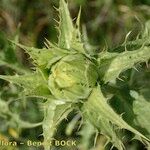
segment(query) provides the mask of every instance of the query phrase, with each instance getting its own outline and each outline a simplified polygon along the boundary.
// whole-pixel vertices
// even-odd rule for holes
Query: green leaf
[[[144,45],[147,46],[149,46],[150,42],[150,21],[147,21],[145,24],[145,25],[142,31],[141,30],[141,34],[137,36],[136,40],[131,41],[127,41],[127,39],[128,35],[127,35],[124,43],[113,49],[108,50],[114,52],[121,52],[125,50],[131,51],[134,50],[138,49]]]
[[[4,75],[0,75],[0,78],[6,80],[10,82],[18,85],[24,88],[24,91],[25,95],[30,96],[38,96],[49,95],[50,93],[48,89],[46,81],[45,81],[41,75],[42,74],[36,73],[32,73],[30,74],[22,75],[8,76]]]
[[[70,103],[66,103],[62,101],[54,99],[48,99],[48,100],[44,105],[44,113],[43,128],[44,144],[44,146],[45,150],[49,150],[51,145],[48,143],[51,143],[53,137],[55,132],[56,132],[57,125],[65,118],[66,118],[68,114],[69,114],[71,110],[72,111],[71,105]]]
[[[83,110],[85,113],[83,115],[84,119],[88,119],[95,128],[98,129],[99,132],[107,138],[107,142],[106,143],[112,142],[110,143],[114,144],[112,145],[118,148],[119,150],[123,150],[124,148],[124,144],[122,142],[121,137],[119,137],[118,133],[118,129],[113,125],[112,124],[109,119],[108,119],[104,116],[102,115],[104,114],[100,114],[99,110],[100,109],[96,110],[97,108],[93,108],[95,109],[95,111],[92,110],[84,107]],[[87,136],[87,133],[86,135],[87,129],[84,134],[86,134],[83,136],[85,136],[83,140],[87,139],[89,134]],[[90,111],[92,111],[91,113],[90,115]],[[87,105],[86,103],[85,105]],[[106,146],[105,144],[104,146]],[[88,130],[89,132],[89,129]],[[85,144],[85,141],[84,142]]]
[[[111,53],[106,52],[104,55],[104,56],[99,55],[98,61],[99,65],[99,73],[101,77],[101,80],[105,82],[105,83],[115,79],[119,76],[120,73],[130,68],[133,68],[136,63],[145,62],[149,60],[150,58],[150,47],[144,46],[137,50],[133,51],[127,51],[120,53],[112,53],[112,57],[111,54]]]
[[[104,135],[108,136],[111,140],[110,140],[114,146],[118,147],[123,149],[123,147],[120,140],[117,137],[114,131],[113,127],[114,125],[120,129],[126,129],[130,131],[139,137],[140,137],[144,140],[150,141],[150,140],[138,131],[129,125],[116,113],[114,111],[107,102],[107,101],[103,95],[99,87],[98,87],[94,89],[93,90],[87,101],[83,106],[83,111],[91,122],[93,124],[100,130],[104,131]],[[119,140],[116,140],[117,139]],[[118,142],[120,143],[117,143]]]
[[[61,48],[69,49],[71,50],[75,50],[81,53],[84,53],[85,55],[84,44],[82,42],[80,30],[80,22],[81,8],[79,11],[78,16],[76,20],[76,24],[74,26],[68,9],[68,4],[64,1],[66,0],[60,0],[59,13],[60,19],[58,29],[60,33],[59,36],[58,46]]]
[[[60,0],[59,13],[60,20],[59,23],[59,28],[58,28],[60,33],[59,35],[59,39],[58,43],[59,47],[63,48],[70,49],[71,45],[73,30],[74,30],[72,20],[70,16],[69,10],[68,9],[68,5],[64,0]]]
[[[47,67],[51,65],[56,62],[64,56],[66,55],[66,51],[58,48],[59,47],[51,47],[48,49],[46,48],[40,49],[32,47],[25,46],[21,44],[13,42],[14,41],[10,41],[13,43],[26,51],[26,53],[28,53],[35,64],[36,65],[40,67],[46,68]]]

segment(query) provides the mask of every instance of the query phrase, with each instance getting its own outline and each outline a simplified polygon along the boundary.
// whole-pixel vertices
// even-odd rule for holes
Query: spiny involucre
[[[16,43],[15,44],[24,49],[30,56],[33,60],[36,70],[31,74],[12,76],[0,76],[0,78],[19,85],[23,87],[25,95],[27,96],[43,98],[47,100],[43,105],[44,111],[43,128],[44,144],[45,150],[49,150],[50,146],[49,144],[53,137],[58,125],[62,119],[66,118],[69,113],[74,109],[79,110],[82,115],[84,120],[88,122],[102,134],[107,137],[108,142],[111,142],[113,146],[117,147],[120,150],[125,149],[121,139],[118,135],[119,129],[126,129],[132,132],[136,135],[138,140],[149,142],[149,139],[144,135],[132,127],[121,118],[111,107],[108,103],[101,90],[101,85],[117,79],[121,72],[130,68],[133,68],[136,63],[147,62],[150,57],[150,50],[149,43],[145,45],[135,41],[130,43],[125,43],[125,45],[119,47],[121,48],[127,46],[127,50],[135,44],[139,46],[133,51],[127,51],[119,53],[102,52],[91,56],[89,50],[85,49],[84,42],[82,42],[81,34],[79,29],[80,11],[75,25],[74,26],[69,12],[67,4],[64,0],[60,0],[59,14],[60,18],[58,27],[59,35],[58,44],[52,44],[47,40],[45,44],[47,48],[40,49],[29,47]],[[145,37],[143,39],[137,39],[142,41]],[[146,38],[148,38],[149,34]]]

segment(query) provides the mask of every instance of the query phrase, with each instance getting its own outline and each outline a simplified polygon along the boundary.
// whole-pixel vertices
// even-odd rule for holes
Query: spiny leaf
[[[150,47],[145,46],[137,50],[133,51],[126,51],[122,53],[114,53],[111,57],[111,53],[106,52],[106,56],[105,57],[101,57],[101,55],[98,60],[99,64],[99,73],[101,77],[101,78],[105,83],[115,79],[118,77],[121,72],[133,67],[137,63],[144,62],[150,59]]]
[[[131,51],[133,50],[140,49],[138,48],[142,47],[143,43],[145,46],[149,46],[150,44],[150,21],[147,21],[145,24],[145,26],[141,32],[142,33],[138,36],[137,36],[136,40],[130,41],[128,41],[125,39],[124,43],[113,49],[108,50],[110,51],[115,52],[121,52],[125,50]]]
[[[100,131],[101,134],[105,136],[106,136],[107,140],[108,138],[107,143],[111,142],[113,145],[113,147],[117,147],[119,150],[123,150],[124,149],[124,145],[120,136],[119,135],[119,131],[116,127],[111,124],[109,119],[105,118],[106,119],[99,117],[97,121],[97,125],[99,122],[100,126],[98,127],[97,127]]]
[[[124,148],[124,144],[123,144],[121,139],[118,135],[117,129],[115,129],[115,125],[114,127],[110,122],[110,120],[109,120],[96,112],[97,111],[93,112],[92,114],[92,118],[89,117],[91,117],[90,112],[92,110],[84,109],[85,112],[83,116],[85,117],[83,118],[88,118],[89,120],[93,125],[94,126],[99,130],[100,134],[104,135],[107,139],[107,143],[111,142],[113,145],[114,146],[118,148],[119,150],[123,150]],[[87,134],[85,134],[87,131],[86,129],[85,133],[84,133],[86,137],[87,137]],[[94,109],[96,110],[96,108]]]
[[[36,65],[41,67],[41,66],[46,68],[46,67],[51,65],[52,64],[56,62],[63,57],[66,53],[64,52],[66,52],[64,49],[64,51],[60,49],[55,47],[51,47],[50,49],[45,48],[41,49],[36,48],[32,47],[25,46],[21,44],[13,42],[14,41],[10,41],[13,43],[26,51],[26,53],[28,53],[32,59],[33,61]]]
[[[116,113],[114,111],[109,105],[106,100],[101,91],[99,88],[98,86],[97,88],[93,89],[93,91],[89,97],[87,103],[86,101],[83,107],[83,110],[87,115],[89,119],[97,128],[101,128],[101,125],[104,123],[108,123],[102,126],[105,127],[105,125],[109,125],[108,127],[110,127],[107,129],[111,129],[109,124],[110,121],[112,124],[117,126],[121,129],[126,129],[132,132],[136,135],[140,137],[145,140],[149,141],[149,139],[135,129],[129,125]],[[100,119],[100,122],[96,120]],[[116,143],[112,143],[115,145],[116,147]],[[106,129],[105,131],[107,131]],[[115,136],[114,134],[113,136]],[[108,136],[109,138],[109,135]]]
[[[81,12],[81,8],[80,8],[76,21],[76,23],[74,29],[72,33],[71,48],[72,49],[73,49],[79,52],[80,53],[86,54],[85,51],[84,46],[84,42],[83,44],[80,30],[80,22]]]
[[[71,45],[73,31],[74,29],[71,17],[70,16],[69,10],[68,9],[68,5],[64,0],[60,0],[59,13],[60,18],[59,33],[60,31],[59,39],[58,43],[59,47],[63,48],[70,49]]]
[[[58,46],[62,48],[70,49],[71,50],[75,50],[81,53],[83,53],[85,54],[84,46],[82,42],[80,30],[80,22],[81,8],[79,11],[78,17],[77,17],[75,26],[74,26],[71,18],[70,15],[68,8],[68,4],[63,0],[60,0],[60,5],[59,9],[60,21],[59,26],[58,28],[60,32]]]
[[[17,75],[13,76],[0,75],[0,78],[8,81],[18,85],[24,88],[25,95],[32,96],[38,96],[49,95],[50,93],[47,86],[46,82],[43,78],[39,73],[30,73],[32,74],[23,75],[19,75],[21,76]]]
[[[62,119],[66,118],[69,112],[72,110],[71,105],[70,103],[64,103],[63,101],[52,99],[54,100],[50,99],[45,103],[44,113],[43,128],[44,144],[44,146],[45,150],[49,150],[50,149],[50,145],[49,143],[51,142],[55,132],[56,132],[56,128],[58,124],[62,121]]]
[[[133,51],[139,49],[141,46],[142,48],[143,43],[145,46],[149,46],[150,42],[150,37],[145,37],[141,39],[137,39],[133,41],[128,41],[124,43],[123,44],[118,46],[118,47],[111,49],[107,50],[110,52],[114,52],[112,53],[117,52],[122,52],[126,50],[129,51]]]

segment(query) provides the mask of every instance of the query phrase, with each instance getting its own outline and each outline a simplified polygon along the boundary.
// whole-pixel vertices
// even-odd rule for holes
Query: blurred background
[[[107,43],[110,47],[118,44],[123,41],[126,34],[131,30],[133,35],[138,33],[138,32],[146,20],[148,20],[150,16],[150,10],[149,8],[150,4],[150,0],[121,0],[123,1],[117,0],[69,0],[69,7],[71,12],[72,18],[76,17],[81,5],[82,11],[81,24],[86,26],[88,32],[88,36],[91,43],[98,46],[102,47]],[[52,41],[57,41],[57,35],[55,27],[56,23],[54,19],[58,20],[58,16],[57,12],[54,7],[58,8],[58,0],[1,0],[0,5],[0,28],[2,32],[10,36],[14,35],[14,34],[20,26],[20,38],[23,43],[34,45],[37,47],[43,47],[43,41],[45,37]]]
[[[22,74],[28,71],[29,73],[32,66],[27,54],[17,48],[8,41],[8,39],[14,40],[26,45],[40,48],[44,46],[45,37],[52,42],[57,42],[57,37],[58,33],[55,27],[57,24],[55,20],[58,20],[58,13],[54,7],[58,8],[59,0],[0,0],[0,74],[14,75],[15,73]],[[146,21],[150,20],[150,0],[68,0],[72,18],[76,17],[81,6],[82,10],[81,19],[81,30],[83,34],[87,33],[88,39],[86,39],[90,44],[101,50],[108,47],[110,49],[124,42],[126,34],[132,31],[128,39],[135,39],[142,29]],[[4,81],[0,80],[0,139],[23,141],[27,139],[38,140],[42,139],[41,132],[43,128],[39,127],[28,129],[20,124],[24,121],[31,122],[38,122],[42,121],[43,115],[41,111],[39,99],[29,98],[27,103],[27,98],[20,94],[20,88]],[[130,148],[132,150],[140,150],[141,146]],[[12,150],[17,148],[9,147],[3,149],[6,150]],[[31,148],[22,147],[21,149],[26,150]],[[23,97],[20,102],[19,97]],[[63,125],[61,130],[64,130]],[[72,138],[74,138],[73,134]],[[34,150],[34,148],[30,149]]]

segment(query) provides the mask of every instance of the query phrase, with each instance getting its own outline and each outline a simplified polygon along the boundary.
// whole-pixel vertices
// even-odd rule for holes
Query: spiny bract
[[[17,45],[25,50],[33,60],[36,69],[30,74],[11,76],[0,76],[0,78],[4,79],[19,85],[24,88],[24,94],[27,96],[43,98],[47,100],[43,105],[44,111],[44,118],[42,124],[43,128],[44,144],[45,150],[50,150],[50,142],[52,139],[56,130],[57,126],[72,110],[76,110],[83,118],[87,125],[91,129],[91,133],[93,133],[93,129],[96,129],[107,138],[107,143],[111,142],[113,147],[114,146],[121,150],[125,148],[121,137],[117,134],[122,129],[126,129],[135,134],[137,139],[148,145],[149,145],[149,139],[145,135],[134,128],[124,121],[121,116],[117,114],[107,102],[107,98],[103,95],[101,86],[105,84],[117,80],[120,73],[130,68],[133,68],[136,63],[147,62],[150,57],[150,45],[149,41],[143,45],[141,44],[145,39],[150,38],[149,35],[143,37],[132,42],[127,42],[116,49],[126,49],[131,51],[125,51],[121,53],[111,53],[107,51],[104,51],[100,53],[96,53],[91,49],[86,49],[79,30],[80,22],[80,11],[75,25],[74,26],[69,13],[67,4],[64,0],[60,0],[59,14],[60,18],[58,27],[59,35],[58,44],[51,44],[48,40],[45,42],[46,48],[40,49],[25,46],[14,42]],[[134,44],[136,47],[135,51],[133,51]],[[83,131],[84,133],[84,126]]]

